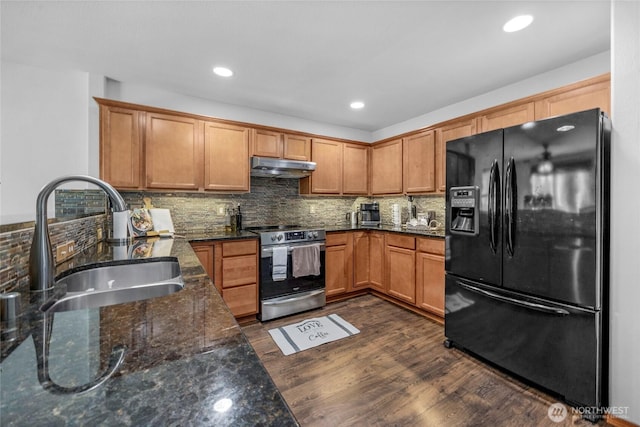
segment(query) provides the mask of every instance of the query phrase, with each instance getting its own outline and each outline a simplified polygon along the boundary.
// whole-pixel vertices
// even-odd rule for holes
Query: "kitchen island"
[[[109,263],[121,257],[150,257],[169,256],[178,258],[185,284],[184,289],[168,296],[99,308],[77,310],[46,315],[39,311],[40,301],[30,302],[29,291],[20,292],[21,314],[18,320],[19,329],[15,341],[2,341],[2,360],[0,366],[0,426],[39,425],[139,425],[294,426],[298,425],[286,404],[186,240],[175,238],[153,242],[137,241],[137,247],[116,247],[101,243],[77,255],[69,262],[58,267],[58,273],[93,263]],[[92,390],[77,394],[73,392],[92,382],[108,369],[110,355],[121,346],[126,346],[124,361],[111,378]],[[45,341],[50,344],[47,352],[37,351],[35,344]],[[38,354],[48,356],[39,360]]]

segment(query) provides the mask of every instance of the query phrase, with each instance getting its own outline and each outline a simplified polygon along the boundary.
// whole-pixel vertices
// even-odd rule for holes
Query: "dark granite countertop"
[[[418,237],[445,238],[445,233],[444,229],[431,230],[409,229],[401,227],[396,227],[389,225],[382,225],[378,227],[372,226],[360,226],[354,227],[346,224],[343,226],[337,226],[325,227],[326,232],[352,231],[363,230],[374,230],[411,235]]]
[[[158,257],[178,257],[186,288],[169,296],[93,309],[84,309],[45,315],[38,310],[39,302],[29,303],[29,291],[22,292],[18,338],[12,342],[2,342],[2,357],[0,365],[0,426],[77,425],[135,425],[296,426],[297,422],[249,343],[185,239],[163,239],[154,241],[138,241],[133,247],[115,247],[101,243],[58,267],[58,272],[100,262],[112,263],[114,259],[143,256]],[[110,354],[121,345],[126,345],[124,361],[114,375],[96,388],[79,394],[68,393],[92,382],[108,369]],[[49,345],[47,367],[38,358],[46,341]],[[228,238],[249,237],[236,235]]]

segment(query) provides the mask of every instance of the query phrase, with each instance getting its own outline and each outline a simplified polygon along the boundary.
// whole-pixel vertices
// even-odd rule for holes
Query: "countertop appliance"
[[[325,285],[325,230],[290,225],[288,226],[271,226],[246,228],[260,236],[259,296],[260,310],[258,317],[261,321],[269,320],[321,307],[326,306]]]
[[[460,347],[504,369],[557,395],[571,405],[586,408],[585,418],[598,417],[599,410],[607,405],[609,195],[610,121],[598,108],[480,134],[448,142],[446,158],[446,247],[445,344]]]
[[[360,207],[361,217],[361,225],[366,226],[380,226],[380,218],[379,205],[376,201],[372,203],[361,203]]]

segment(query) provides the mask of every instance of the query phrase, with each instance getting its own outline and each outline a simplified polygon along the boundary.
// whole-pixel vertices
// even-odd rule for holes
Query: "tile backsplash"
[[[360,203],[376,201],[380,204],[381,219],[383,224],[390,225],[392,205],[397,202],[402,208],[402,221],[407,221],[407,196],[387,197],[326,196],[299,196],[299,181],[294,179],[260,178],[253,177],[251,181],[251,192],[239,194],[215,194],[209,193],[121,191],[130,208],[143,207],[143,197],[150,197],[154,207],[170,209],[177,234],[189,231],[220,231],[224,226],[224,209],[240,205],[243,215],[243,227],[282,224],[318,227],[347,226],[346,212],[358,210]],[[28,280],[28,260],[33,231],[33,223],[26,223],[0,227],[0,293],[26,284]],[[103,214],[50,224],[50,234],[53,247],[73,239],[79,251],[96,244],[96,233],[100,227],[103,231],[103,237],[107,237],[110,222],[107,215]],[[417,196],[413,199],[419,213],[434,209],[438,222],[444,222],[445,202],[443,195],[433,196]]]

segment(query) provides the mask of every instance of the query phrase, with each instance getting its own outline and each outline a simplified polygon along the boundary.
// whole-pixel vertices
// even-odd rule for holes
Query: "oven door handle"
[[[261,249],[261,257],[264,258],[268,258],[272,257],[273,247],[264,247],[262,248]],[[310,246],[313,244],[311,243],[303,245],[299,245],[287,246],[287,252],[289,255],[294,247],[305,246]],[[325,251],[326,248],[325,243],[320,243],[320,252]]]
[[[325,293],[325,289],[319,289],[310,291],[296,294],[296,296],[289,297],[289,296],[280,297],[262,301],[262,305],[272,305],[281,304],[287,302],[292,302],[301,300],[307,298]]]

